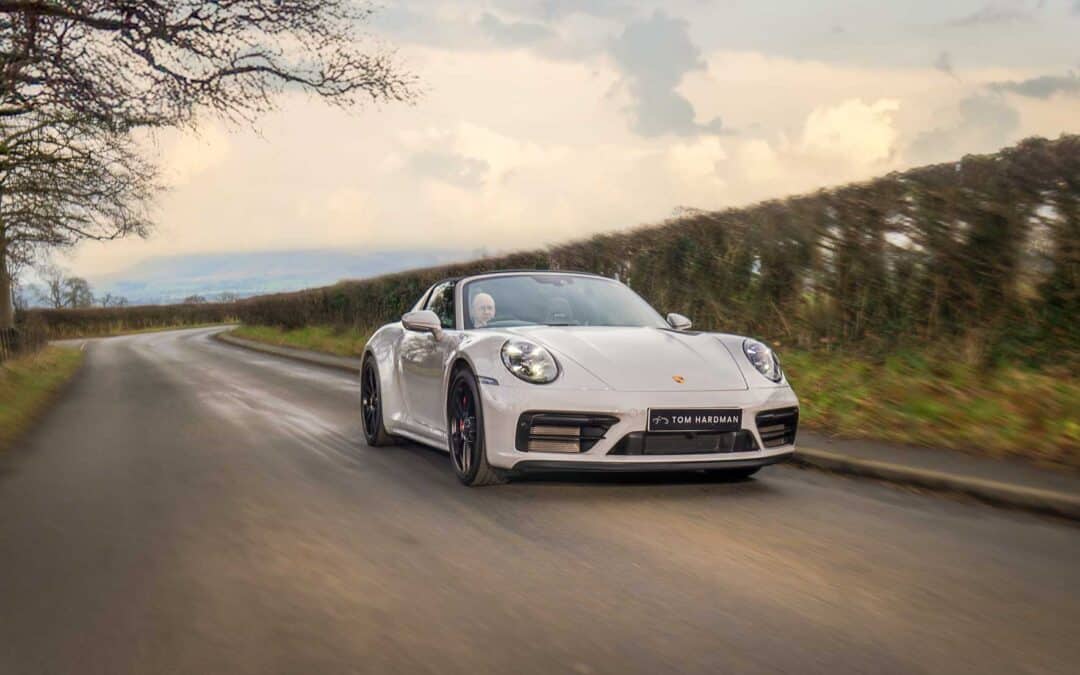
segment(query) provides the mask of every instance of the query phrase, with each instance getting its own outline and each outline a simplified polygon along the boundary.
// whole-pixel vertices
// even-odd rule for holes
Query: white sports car
[[[401,320],[378,329],[365,347],[361,376],[362,417],[367,442],[374,446],[390,444],[398,436],[449,451],[456,476],[468,486],[503,482],[509,474],[535,470],[721,470],[743,476],[793,455],[799,402],[785,378],[777,356],[763,343],[742,336],[691,331],[688,318],[670,313],[666,320],[630,288],[612,279],[580,272],[508,271],[440,281],[431,287]]]

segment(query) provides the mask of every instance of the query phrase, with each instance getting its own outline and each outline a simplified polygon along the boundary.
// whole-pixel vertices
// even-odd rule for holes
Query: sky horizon
[[[145,147],[160,163],[168,190],[155,203],[156,232],[148,239],[82,244],[55,259],[73,274],[91,278],[113,276],[156,257],[265,251],[519,250],[664,220],[681,207],[715,210],[803,192],[974,153],[991,152],[1029,136],[1056,137],[1080,131],[1080,0],[913,2],[898,6],[824,0],[811,8],[785,0],[766,7],[738,0],[633,3],[616,0],[495,0],[484,2],[413,1],[388,3],[367,26],[374,44],[393,45],[403,66],[419,78],[422,95],[415,105],[384,105],[343,112],[299,94],[285,94],[278,110],[257,120],[255,129],[204,118],[197,133],[162,132],[146,139]]]

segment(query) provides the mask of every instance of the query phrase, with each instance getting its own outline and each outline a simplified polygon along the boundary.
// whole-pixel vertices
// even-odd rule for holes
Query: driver
[[[471,307],[471,315],[474,327],[477,328],[485,327],[494,317],[496,312],[494,299],[491,295],[482,292],[475,295],[472,300]]]

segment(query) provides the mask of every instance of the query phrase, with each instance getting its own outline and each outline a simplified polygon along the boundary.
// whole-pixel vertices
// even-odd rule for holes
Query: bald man
[[[494,299],[491,295],[482,292],[477,294],[472,298],[471,309],[471,315],[474,327],[477,328],[485,327],[494,317],[496,312]]]

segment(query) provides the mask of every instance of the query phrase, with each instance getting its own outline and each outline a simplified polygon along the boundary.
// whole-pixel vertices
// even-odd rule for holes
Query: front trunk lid
[[[529,326],[509,330],[535,341],[551,350],[558,359],[575,363],[617,391],[720,391],[747,390],[748,386],[730,352],[715,336],[705,333],[681,332],[659,328],[627,327]]]

